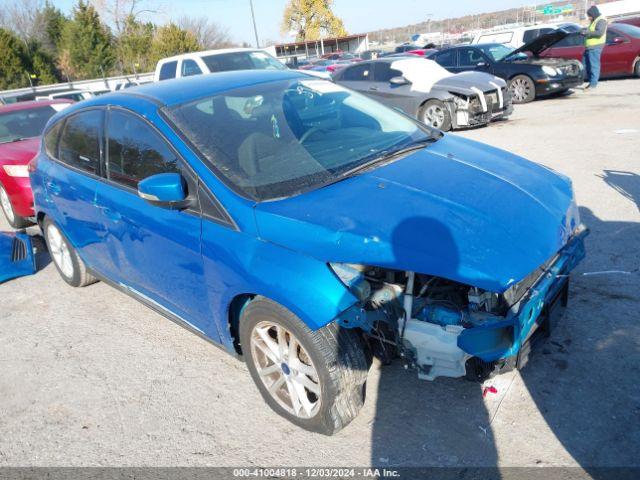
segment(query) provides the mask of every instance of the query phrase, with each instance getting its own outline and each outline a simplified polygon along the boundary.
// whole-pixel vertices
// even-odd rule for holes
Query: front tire
[[[16,214],[14,210],[8,195],[4,187],[0,185],[0,205],[7,220],[11,227],[15,229],[23,229],[33,224],[26,218]]]
[[[267,404],[277,413],[303,429],[327,435],[331,435],[343,428],[357,416],[364,402],[364,385],[368,371],[368,362],[359,336],[355,331],[341,328],[334,322],[314,331],[310,329],[292,313],[278,304],[263,297],[256,297],[243,309],[240,320],[240,339],[244,357],[252,377]]]
[[[634,67],[634,76],[638,78],[640,78],[640,57],[638,57],[635,62]]]
[[[534,100],[536,95],[535,90],[535,85],[532,79],[525,75],[517,75],[508,82],[509,89],[513,99],[513,103],[518,104],[528,103]]]
[[[71,244],[54,222],[45,217],[42,228],[49,253],[57,270],[65,282],[74,287],[83,287],[94,283],[98,280],[88,272],[86,266]]]
[[[418,115],[420,121],[432,127],[437,128],[443,131],[449,131],[452,127],[452,121],[450,113],[448,109],[442,101],[434,99],[427,101],[420,109]]]

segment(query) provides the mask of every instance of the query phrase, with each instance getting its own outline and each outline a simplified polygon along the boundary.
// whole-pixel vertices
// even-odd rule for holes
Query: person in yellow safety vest
[[[582,32],[585,38],[585,49],[583,61],[587,83],[584,88],[596,88],[600,76],[601,62],[601,55],[606,42],[607,20],[600,12],[598,8],[594,5],[587,10],[587,16],[591,24],[586,28]]]

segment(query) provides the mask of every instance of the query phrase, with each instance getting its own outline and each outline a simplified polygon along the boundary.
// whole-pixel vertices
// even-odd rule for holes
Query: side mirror
[[[620,37],[614,37],[612,43],[615,44],[621,44],[625,42],[624,38]]]
[[[151,176],[144,179],[138,183],[138,195],[151,204],[159,207],[178,210],[187,208],[190,203],[185,192],[184,181],[181,175],[176,173],[163,173]]]
[[[478,67],[479,67],[483,68],[488,66],[486,62],[482,61],[479,62],[475,65]]]
[[[392,77],[389,81],[390,84],[398,86],[410,84],[411,82],[403,76],[394,76],[396,77]]]

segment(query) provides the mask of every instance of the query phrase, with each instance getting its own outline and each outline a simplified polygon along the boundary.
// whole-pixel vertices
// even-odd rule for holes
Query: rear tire
[[[11,203],[8,195],[4,187],[0,185],[0,205],[5,217],[12,228],[17,229],[23,229],[33,224],[26,218],[16,214]]]
[[[640,57],[638,57],[635,62],[634,67],[634,76],[640,78]]]
[[[508,85],[512,98],[514,104],[519,104],[528,103],[534,100],[536,96],[535,85],[532,79],[525,75],[517,75],[509,81]]]
[[[97,282],[96,278],[88,272],[86,266],[71,244],[54,222],[45,217],[42,228],[47,247],[55,266],[63,280],[73,287],[83,287],[91,284]]]
[[[303,429],[327,435],[331,435],[345,427],[357,416],[364,402],[365,383],[368,371],[368,363],[360,337],[354,330],[342,329],[334,321],[314,332],[292,313],[280,305],[263,297],[256,297],[242,311],[239,328],[241,345],[246,363],[253,379],[267,404],[278,414]]]
[[[450,113],[448,109],[442,101],[434,99],[431,99],[424,103],[421,107],[418,113],[418,119],[422,122],[434,128],[437,128],[443,131],[449,131],[452,127],[452,121]]]

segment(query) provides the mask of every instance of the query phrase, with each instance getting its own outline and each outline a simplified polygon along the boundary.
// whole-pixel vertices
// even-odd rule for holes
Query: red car
[[[640,28],[626,23],[613,23],[608,26],[606,43],[601,58],[601,77],[607,77],[634,75],[640,78]],[[563,58],[582,60],[584,49],[584,38],[580,35],[572,35],[565,38],[540,54],[541,57]]]
[[[621,23],[633,25],[637,27],[640,27],[640,15],[636,17],[627,18],[616,20],[614,21],[617,23]]]
[[[0,205],[10,225],[15,228],[24,228],[31,223],[29,219],[34,215],[33,206],[33,199],[29,177],[28,164],[39,150],[40,142],[40,136],[48,120],[58,111],[71,104],[68,100],[53,100],[24,102],[0,106]]]

